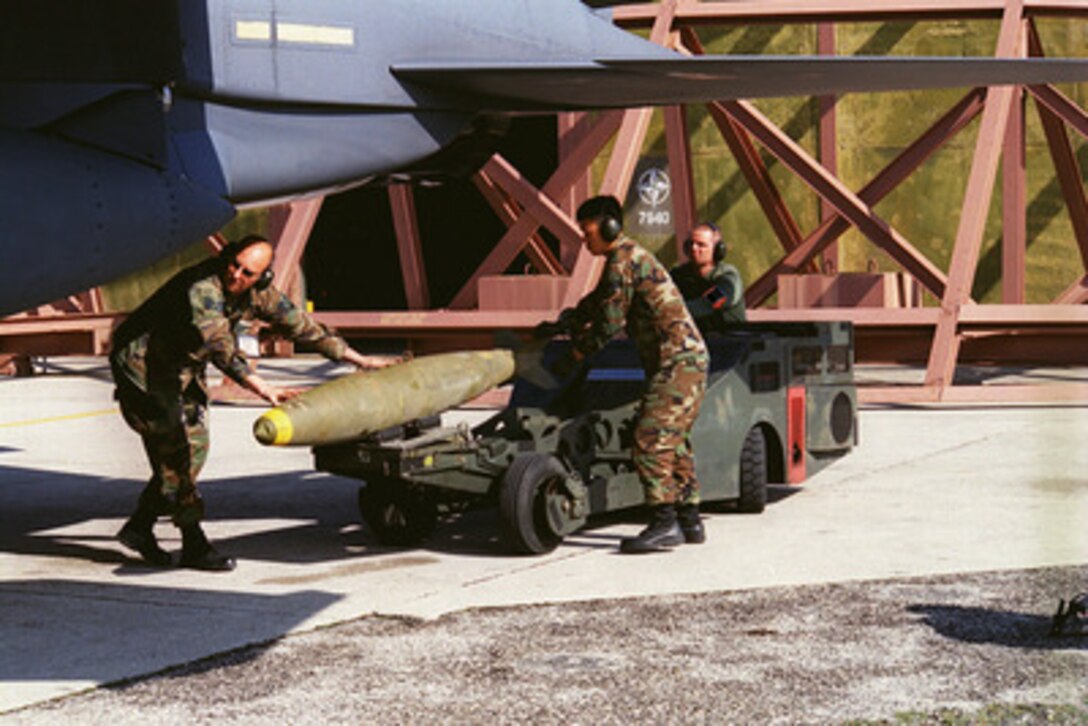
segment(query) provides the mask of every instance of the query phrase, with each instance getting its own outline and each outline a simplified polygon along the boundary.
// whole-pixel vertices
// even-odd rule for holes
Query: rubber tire
[[[505,472],[499,491],[499,517],[502,540],[509,549],[520,554],[542,554],[552,551],[561,543],[563,536],[552,531],[548,523],[544,487],[557,478],[566,478],[567,471],[560,461],[550,454],[531,452],[518,454]]]
[[[363,521],[381,544],[400,546],[417,544],[433,532],[437,524],[437,504],[420,489],[401,482],[384,479],[375,479],[359,489],[358,496],[359,511]]]
[[[767,469],[765,436],[761,428],[756,426],[749,431],[742,446],[739,469],[739,496],[737,502],[737,511],[742,513],[757,514],[764,511],[767,500]]]

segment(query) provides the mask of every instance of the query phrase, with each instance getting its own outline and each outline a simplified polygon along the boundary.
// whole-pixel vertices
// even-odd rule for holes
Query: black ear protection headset
[[[620,220],[610,215],[606,215],[600,219],[598,226],[598,230],[603,240],[607,242],[612,242],[619,238],[622,231],[622,224]]]
[[[610,196],[600,196],[591,198],[582,204],[577,211],[576,216],[579,221],[598,219],[598,231],[602,239],[606,242],[611,243],[620,237],[623,228],[622,215],[622,207],[617,198]]]
[[[693,229],[704,227],[711,230],[716,239],[713,250],[713,261],[716,263],[721,261],[725,258],[727,251],[721,232],[718,226],[711,222],[705,221],[696,225]],[[684,241],[683,246],[683,250],[686,256],[690,259],[692,250],[693,240],[689,235]]]
[[[229,243],[223,247],[219,254],[219,258],[223,261],[224,267],[231,262],[237,263],[237,256],[246,249],[258,243],[269,243],[266,239],[258,235],[248,235],[239,240]],[[263,291],[270,287],[274,280],[273,257],[269,261],[267,268],[261,273],[252,287],[258,291]]]
[[[272,269],[270,261],[269,266],[263,271],[254,285],[253,288],[259,291],[263,291],[269,288],[272,284],[274,280],[274,272]]]

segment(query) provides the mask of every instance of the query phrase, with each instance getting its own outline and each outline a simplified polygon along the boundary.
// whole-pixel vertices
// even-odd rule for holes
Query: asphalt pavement
[[[776,596],[795,607],[821,607],[829,592],[854,604],[877,599],[894,609],[896,587],[935,585],[934,612],[894,610],[914,624],[940,621],[958,610],[1016,612],[1042,628],[1059,597],[1088,589],[1087,406],[874,407],[860,412],[861,443],[853,453],[796,488],[776,488],[763,515],[709,514],[706,545],[682,547],[667,555],[625,557],[616,555],[618,540],[641,529],[637,517],[611,519],[569,537],[557,551],[541,557],[513,557],[500,550],[494,511],[474,511],[443,525],[424,546],[401,549],[378,546],[358,521],[355,481],[314,472],[309,449],[267,449],[254,442],[249,430],[260,409],[242,406],[212,407],[212,451],[202,479],[210,538],[240,561],[232,574],[150,569],[134,559],[113,539],[148,475],[140,444],[115,411],[107,369],[99,359],[52,359],[44,375],[0,382],[0,719],[47,719],[69,696],[115,684],[165,671],[204,678],[208,669],[184,670],[222,654],[298,649],[330,632],[340,637],[393,622],[438,623],[454,632],[469,619],[485,629],[499,611],[537,622],[540,608],[572,608],[562,612],[610,612],[642,628],[661,600],[702,610],[708,598],[748,613],[744,632],[786,632],[790,623],[743,609],[743,603]],[[1051,664],[1046,683],[993,697],[1088,704],[1088,655],[1079,639],[1048,646],[1032,631],[1018,649]],[[263,363],[262,373],[281,381],[312,383],[336,372],[315,359]],[[607,627],[599,638],[569,657],[601,660],[632,658],[629,644]],[[885,691],[899,707],[911,705],[911,687],[878,677],[868,688]],[[175,531],[164,522],[156,529],[167,550],[180,547]],[[713,711],[671,713],[680,720],[715,720]],[[879,662],[880,646],[876,636],[858,645]],[[1017,586],[1010,608],[1000,608],[1003,589]],[[400,642],[426,644],[425,626]],[[461,411],[451,415],[479,418],[487,412]]]

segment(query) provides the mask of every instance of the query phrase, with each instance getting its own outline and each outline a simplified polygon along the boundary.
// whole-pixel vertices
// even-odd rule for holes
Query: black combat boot
[[[154,534],[153,527],[160,510],[157,501],[158,493],[145,490],[141,496],[136,510],[123,526],[117,535],[118,540],[126,547],[140,554],[145,562],[156,567],[166,567],[172,564],[171,555],[160,547]]]
[[[677,507],[677,519],[683,534],[685,542],[689,544],[700,544],[705,542],[706,538],[705,530],[700,517],[698,504],[684,504]]]
[[[208,540],[199,523],[185,525],[181,527],[182,537],[182,551],[179,566],[188,568],[209,571],[229,571],[235,569],[235,560],[231,557],[218,552]]]
[[[625,538],[621,541],[620,552],[627,554],[635,554],[665,551],[672,547],[684,543],[684,535],[677,521],[676,507],[671,503],[654,506],[650,524],[635,538]]]

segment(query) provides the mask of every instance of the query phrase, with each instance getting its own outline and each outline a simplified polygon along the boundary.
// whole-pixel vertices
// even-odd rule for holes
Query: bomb
[[[320,385],[264,413],[254,424],[254,435],[261,444],[281,446],[315,446],[351,441],[388,428],[437,414],[466,402],[514,377],[518,359],[513,350],[495,349],[483,351],[465,351],[422,357],[377,370],[354,373]]]

